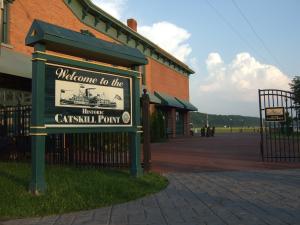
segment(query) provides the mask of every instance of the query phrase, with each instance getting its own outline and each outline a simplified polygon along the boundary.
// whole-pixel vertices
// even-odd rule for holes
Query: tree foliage
[[[166,130],[165,123],[163,115],[160,111],[157,111],[153,112],[150,119],[151,135],[151,142],[160,142],[165,140],[166,138]]]
[[[300,76],[296,76],[291,80],[293,81],[289,84],[291,89],[294,94],[295,98],[294,101],[296,105],[300,105]]]
[[[209,126],[222,127],[226,126],[227,127],[255,127],[259,126],[260,122],[258,121],[260,121],[258,117],[254,117],[235,115],[222,115],[208,114]],[[202,127],[206,125],[206,113],[196,112],[191,112],[191,123],[192,121],[194,127]]]

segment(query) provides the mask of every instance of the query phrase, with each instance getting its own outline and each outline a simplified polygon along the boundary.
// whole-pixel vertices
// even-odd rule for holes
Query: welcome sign
[[[65,136],[61,139],[64,149],[77,150],[77,146],[87,145],[93,150],[88,158],[72,159],[75,163],[103,165],[106,155],[96,154],[101,148],[103,139],[97,135],[93,137],[79,135],[84,133],[88,134],[97,133],[127,133],[119,140],[110,139],[119,143],[122,151],[128,148],[130,152],[130,171],[133,176],[142,176],[141,159],[140,155],[141,149],[141,140],[142,126],[140,126],[140,73],[137,68],[142,65],[146,65],[148,61],[145,55],[137,49],[109,42],[86,35],[35,19],[26,36],[26,45],[35,48],[32,57],[32,108],[30,129],[32,161],[32,173],[29,188],[30,192],[37,194],[46,192],[45,169],[45,160],[48,156],[46,149],[46,140],[52,141],[52,139],[45,138],[50,134],[79,134],[75,136]],[[61,161],[69,161],[70,156],[63,151]],[[127,146],[122,147],[123,142]],[[69,141],[70,139],[76,146]]]
[[[46,127],[79,127],[124,126],[132,126],[132,97],[131,93],[132,82],[131,78],[116,74],[110,74],[99,71],[90,70],[58,64],[46,63],[46,74],[45,124]]]

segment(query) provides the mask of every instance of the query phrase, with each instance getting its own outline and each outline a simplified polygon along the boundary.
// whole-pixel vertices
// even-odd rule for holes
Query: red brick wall
[[[153,93],[155,91],[161,92],[166,94],[186,100],[189,100],[189,81],[188,77],[184,76],[181,74],[173,70],[150,58],[148,58],[149,63],[146,68],[146,83],[148,90]],[[173,133],[172,137],[176,137],[176,110],[173,108],[168,111],[168,127]],[[184,116],[184,135],[186,136],[190,135],[189,132],[189,124],[190,122],[189,117],[189,113],[185,111]]]
[[[38,19],[64,27],[75,31],[79,31],[82,29],[88,29],[97,37],[107,41],[116,41],[111,38],[91,28],[80,22],[80,21],[65,4],[62,0],[53,0],[49,1],[41,0],[15,0],[10,6],[10,24],[9,28],[10,30],[9,35],[10,45],[12,45],[14,50],[20,52],[30,55],[33,50],[33,48],[25,46],[25,37],[34,19]],[[162,92],[166,94],[187,100],[189,99],[189,85],[188,78],[182,75],[162,64],[148,57],[149,63],[146,67],[146,84],[150,92],[157,91]]]
[[[150,92],[156,91],[160,92],[176,97],[186,100],[189,100],[189,82],[188,77],[185,76],[150,58],[148,58],[149,63],[147,67],[146,68],[146,84]]]
[[[96,31],[80,22],[80,21],[71,11],[65,4],[62,0],[15,0],[10,6],[9,30],[10,29],[9,35],[10,45],[12,45],[14,50],[20,52],[27,54],[31,54],[33,48],[25,46],[25,38],[28,31],[34,19],[38,19],[70,29],[78,32],[82,29],[87,29],[91,31],[94,35],[101,39],[109,41],[113,41],[112,39],[99,32]]]

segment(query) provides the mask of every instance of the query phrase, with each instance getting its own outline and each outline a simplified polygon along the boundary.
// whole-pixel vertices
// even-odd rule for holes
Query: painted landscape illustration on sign
[[[55,80],[55,106],[58,107],[86,108],[103,109],[107,109],[124,110],[124,98],[123,89],[119,88],[104,86],[94,85],[83,83],[72,82],[59,80]]]

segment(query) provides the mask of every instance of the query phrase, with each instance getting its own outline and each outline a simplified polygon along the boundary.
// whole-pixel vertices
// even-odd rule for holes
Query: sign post
[[[144,139],[143,144],[144,166],[144,170],[145,172],[149,172],[151,168],[151,159],[150,140],[150,99],[146,89],[143,90],[142,101],[142,115],[143,135]]]
[[[29,189],[33,194],[37,194],[45,192],[46,188],[45,177],[44,178],[45,168],[45,136],[47,135],[45,131],[44,118],[44,105],[45,75],[44,77],[45,69],[45,65],[46,59],[40,58],[33,56],[32,63],[32,72],[33,70],[32,79],[32,108],[31,131],[31,141],[32,173],[32,177]],[[45,46],[39,43],[34,46],[34,50],[36,51],[45,52]]]
[[[138,151],[133,151],[131,155],[131,174],[135,176],[139,176],[142,175],[142,171],[140,157],[141,159],[140,148],[142,128],[140,122],[140,93],[139,95],[140,89],[140,81],[141,77],[140,73],[138,77],[134,79],[133,100],[133,105],[135,113],[134,116],[135,126],[137,127],[137,131],[135,132],[131,132],[130,137],[130,141],[131,149],[135,149]]]
[[[136,68],[140,65],[144,65],[148,62],[144,55],[135,49],[107,42],[40,21],[34,21],[26,38],[26,45],[34,47],[33,59],[32,92],[32,116],[30,133],[32,137],[32,176],[29,188],[31,193],[38,194],[46,192],[45,169],[45,138],[48,134],[65,133],[121,132],[125,132],[129,134],[131,165],[130,171],[133,176],[139,176],[143,173],[140,160],[140,136],[142,132],[142,126],[140,126],[140,73],[136,70],[132,70],[128,68]],[[49,50],[78,57],[73,59],[46,52]],[[108,64],[119,65],[123,67],[109,66]],[[92,62],[79,58],[96,60]]]

